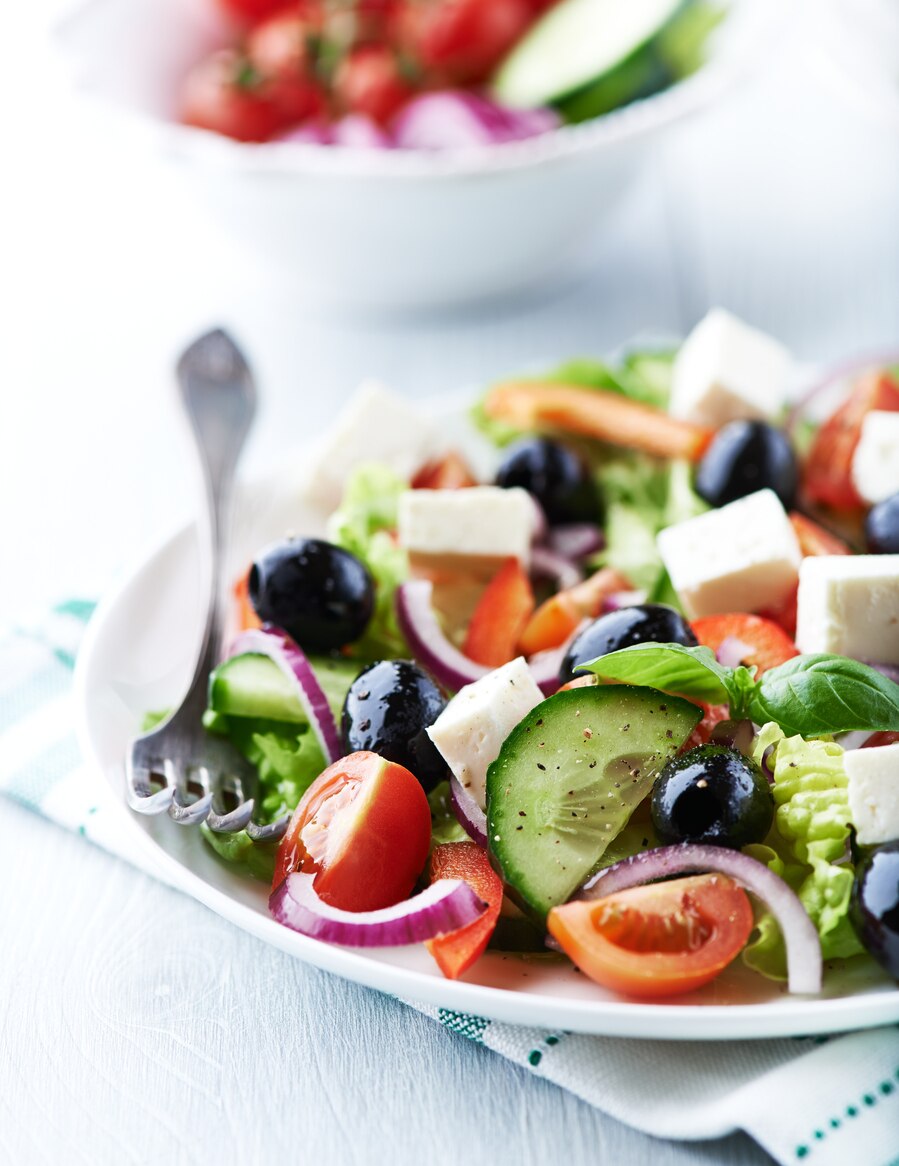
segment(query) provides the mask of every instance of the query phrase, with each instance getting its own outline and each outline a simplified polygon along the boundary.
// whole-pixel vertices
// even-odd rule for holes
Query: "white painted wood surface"
[[[22,98],[39,56],[41,29],[57,0],[34,0],[22,17],[20,48],[0,79],[6,173],[0,195],[0,289],[3,299],[0,453],[0,612],[21,618],[61,593],[95,594],[140,549],[179,519],[192,500],[193,477],[169,391],[170,361],[186,338],[214,322],[232,326],[254,358],[266,403],[249,458],[259,467],[290,439],[320,428],[362,375],[375,373],[411,395],[433,394],[572,353],[599,353],[640,331],[682,332],[711,304],[722,303],[787,341],[803,359],[823,361],[899,343],[899,144],[853,114],[825,89],[805,55],[788,49],[776,55],[764,80],[719,111],[685,128],[648,162],[643,183],[597,246],[592,275],[558,292],[512,305],[414,321],[324,320],[297,306],[288,283],[255,265],[186,208],[166,226],[152,208],[171,209],[153,174],[124,175],[52,100]],[[661,1143],[637,1134],[388,999],[313,971],[239,933],[200,907],[13,805],[0,805],[0,838],[6,871],[0,906],[5,955],[0,969],[0,1163],[138,1163],[399,1162],[572,1163],[759,1163],[766,1157],[742,1135],[699,1147]]]

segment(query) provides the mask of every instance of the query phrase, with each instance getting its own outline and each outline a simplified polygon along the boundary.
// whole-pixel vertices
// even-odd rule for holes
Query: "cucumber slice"
[[[223,662],[210,676],[209,691],[209,709],[215,714],[299,724],[306,724],[306,713],[290,681],[269,657],[255,653],[244,653]],[[357,662],[322,657],[310,659],[314,670],[335,717],[339,717],[346,692],[363,665]]]
[[[558,693],[537,706],[510,734],[487,774],[487,813],[489,848],[509,889],[529,912],[543,920],[550,908],[567,900],[589,875],[601,865],[604,852],[627,823],[634,809],[649,793],[661,768],[679,749],[701,717],[701,710],[687,701],[646,688],[612,685],[579,688]]]
[[[562,0],[545,14],[504,60],[493,82],[493,91],[499,101],[509,106],[528,108],[549,104],[604,77],[628,62],[659,34],[683,6],[685,0]]]

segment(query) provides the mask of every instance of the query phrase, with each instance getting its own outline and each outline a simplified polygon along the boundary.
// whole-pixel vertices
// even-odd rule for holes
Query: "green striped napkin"
[[[706,1140],[743,1128],[780,1163],[843,1166],[850,1161],[872,1166],[899,1164],[899,1026],[829,1038],[807,1038],[738,1042],[655,1042],[596,1037],[519,1027],[409,1002],[448,1029],[480,1043],[575,1094],[618,1119],[657,1137]],[[80,637],[94,607],[88,602],[72,601],[56,607],[40,625],[0,636],[0,792],[134,863],[120,824],[121,809],[102,777],[90,770],[80,757],[73,729],[72,671]]]

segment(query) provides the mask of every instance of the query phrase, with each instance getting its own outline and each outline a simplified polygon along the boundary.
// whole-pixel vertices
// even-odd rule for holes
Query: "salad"
[[[196,64],[183,83],[178,103],[182,122],[246,142],[289,141],[368,148],[446,149],[488,145],[540,135],[563,123],[584,121],[665,89],[696,70],[703,63],[708,37],[724,10],[701,0],[521,0],[274,0],[216,0],[234,27],[230,48],[219,49]]]
[[[310,492],[332,510],[325,538],[289,537],[261,549],[234,589],[235,637],[229,655],[210,676],[206,729],[228,737],[257,768],[264,821],[287,823],[278,844],[201,829],[222,859],[271,882],[270,911],[283,925],[326,942],[362,946],[425,943],[445,977],[462,976],[489,948],[569,959],[590,979],[627,997],[658,999],[699,988],[736,960],[800,993],[818,993],[832,961],[872,960],[899,977],[899,369],[867,366],[850,376],[835,411],[785,410],[791,359],[780,343],[718,309],[702,321],[677,352],[633,352],[616,366],[582,358],[547,373],[493,384],[470,408],[491,468],[471,464],[414,406],[373,385],[361,392],[310,469]]]

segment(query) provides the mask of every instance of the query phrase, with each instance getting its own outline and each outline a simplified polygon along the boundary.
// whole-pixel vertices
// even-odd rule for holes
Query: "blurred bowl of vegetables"
[[[193,198],[230,234],[292,269],[302,290],[324,305],[395,309],[441,307],[530,289],[560,274],[582,255],[592,234],[611,214],[659,136],[675,124],[718,102],[762,60],[784,6],[776,0],[128,0],[83,0],[58,28],[55,36],[77,91],[127,130],[127,143],[168,162],[181,185],[178,197]]]

